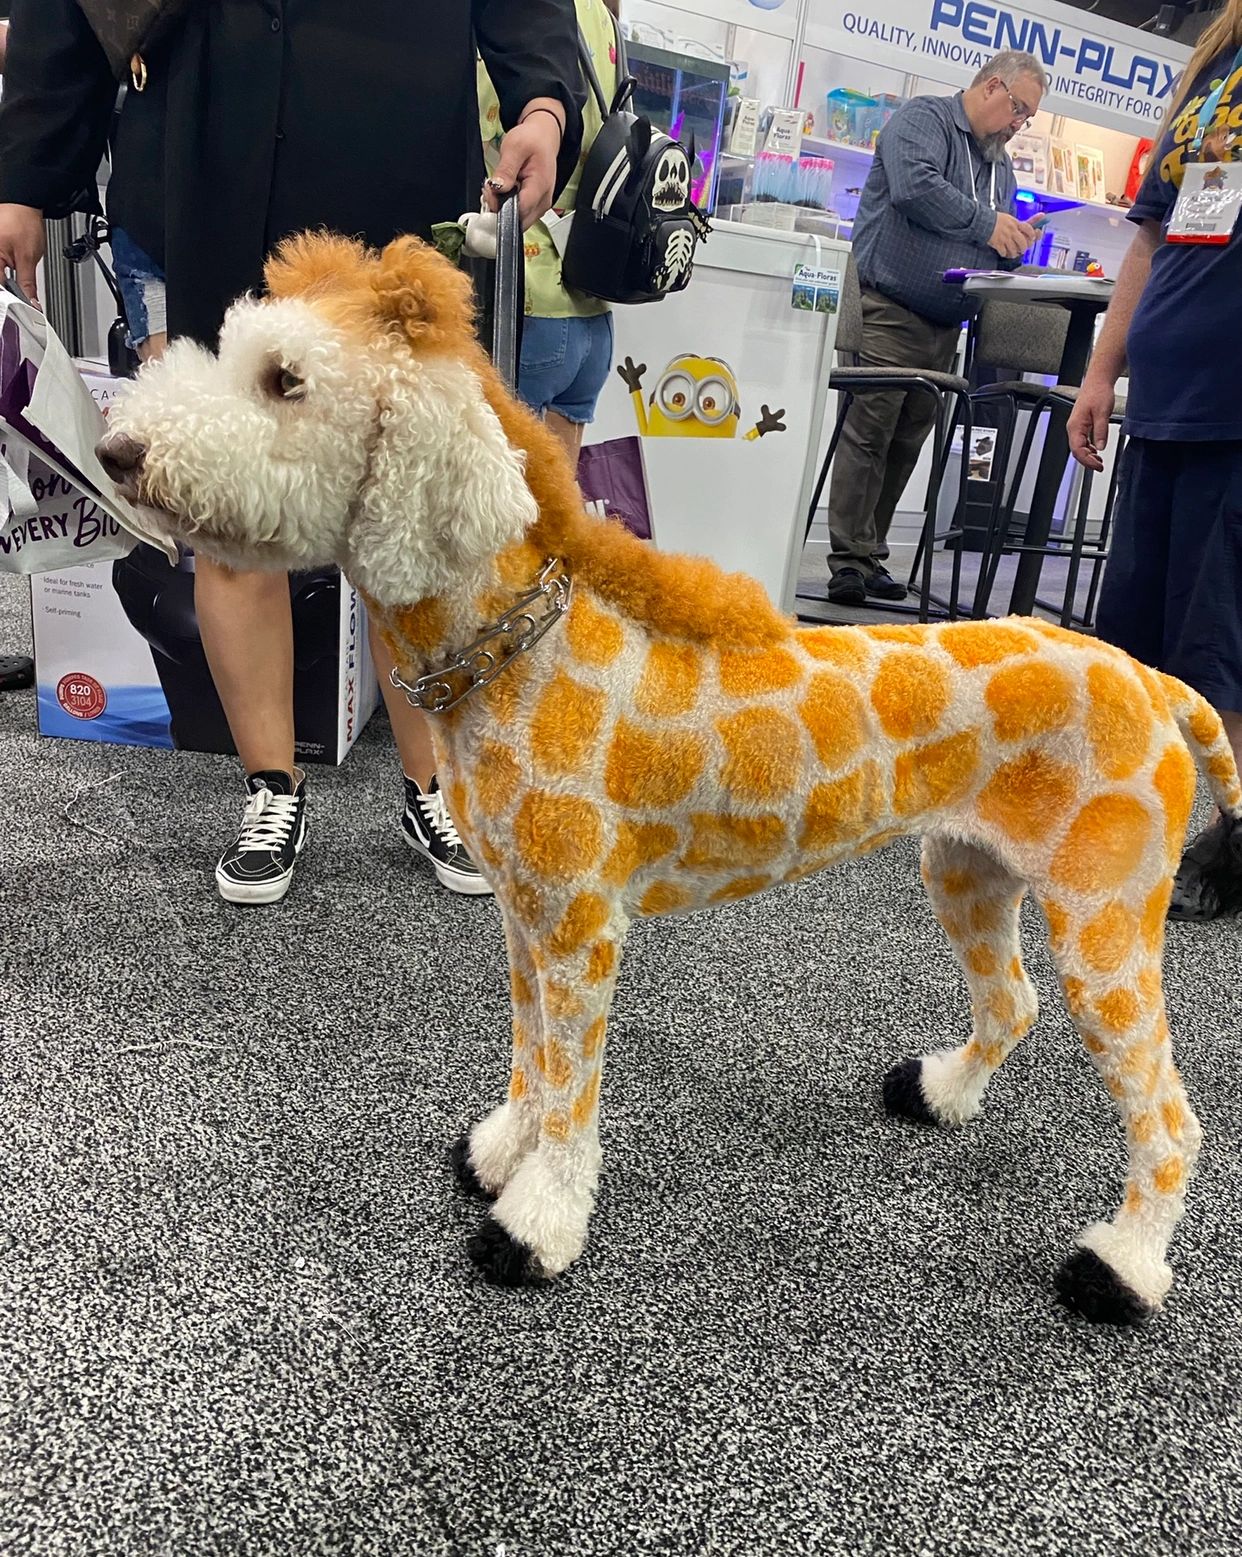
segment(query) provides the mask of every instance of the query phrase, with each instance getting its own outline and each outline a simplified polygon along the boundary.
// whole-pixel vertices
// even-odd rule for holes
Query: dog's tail
[[[1235,823],[1242,823],[1242,781],[1221,718],[1214,708],[1197,692],[1172,676],[1157,673],[1169,703],[1170,711],[1222,814]]]

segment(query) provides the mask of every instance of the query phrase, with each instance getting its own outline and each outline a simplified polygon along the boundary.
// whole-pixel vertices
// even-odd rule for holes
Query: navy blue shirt
[[[1170,441],[1242,440],[1242,383],[1239,378],[1238,343],[1242,335],[1242,223],[1225,245],[1162,242],[1153,255],[1150,276],[1131,321],[1127,345],[1129,385],[1125,431],[1137,437]],[[1166,230],[1180,187],[1199,112],[1215,84],[1230,71],[1236,52],[1232,46],[1203,73],[1155,151],[1129,218],[1134,221],[1155,220]],[[1206,132],[1204,154],[1218,153],[1213,160],[1242,161],[1242,71],[1232,71],[1213,120]],[[1232,145],[1222,145],[1222,132],[1234,132]]]

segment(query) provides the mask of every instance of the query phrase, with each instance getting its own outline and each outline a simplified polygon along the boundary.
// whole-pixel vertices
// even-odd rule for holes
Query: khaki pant
[[[848,410],[834,458],[829,500],[831,543],[830,568],[834,573],[844,567],[856,567],[866,578],[889,556],[887,537],[896,505],[916,465],[920,449],[935,424],[938,400],[927,392],[868,392],[860,393]],[[859,366],[891,366],[948,371],[952,365],[961,327],[936,325],[878,292],[862,290],[863,330]]]

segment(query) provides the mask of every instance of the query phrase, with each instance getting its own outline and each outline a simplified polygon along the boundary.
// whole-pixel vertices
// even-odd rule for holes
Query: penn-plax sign
[[[992,55],[1013,49],[1029,51],[1046,68],[1051,84],[1041,106],[1050,111],[1134,134],[1152,134],[1163,117],[1178,74],[1191,52],[1185,47],[1100,18],[1083,27],[1084,13],[1047,0],[1037,9],[978,0],[862,0],[837,12],[831,20],[808,23],[808,42],[835,52],[950,84],[967,85]]]

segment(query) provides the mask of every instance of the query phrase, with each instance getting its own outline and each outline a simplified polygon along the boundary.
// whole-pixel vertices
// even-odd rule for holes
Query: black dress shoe
[[[850,606],[858,606],[865,603],[867,591],[865,580],[860,570],[850,567],[844,567],[832,575],[828,588],[828,599],[834,603]]]
[[[1242,908],[1242,825],[1220,815],[1213,824],[1198,834],[1184,854],[1175,880],[1167,917],[1180,921],[1203,922],[1238,913]]]
[[[882,600],[900,601],[907,598],[907,588],[899,582],[881,565],[877,565],[873,572],[865,581],[866,594]]]

